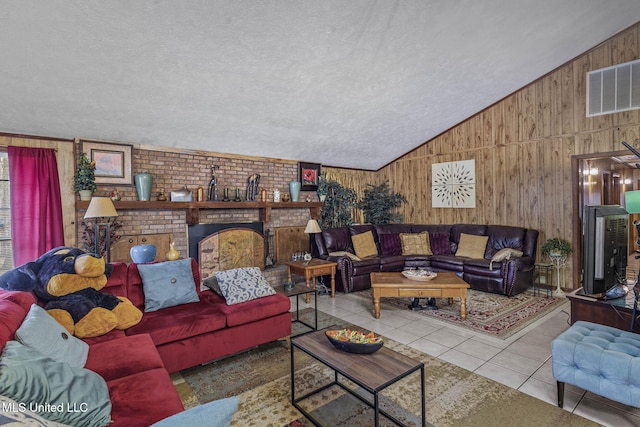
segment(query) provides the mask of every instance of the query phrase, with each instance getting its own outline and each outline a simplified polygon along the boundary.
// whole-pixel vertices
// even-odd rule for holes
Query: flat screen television
[[[592,295],[599,298],[606,298],[608,292],[619,283],[625,283],[628,252],[628,229],[629,215],[625,209],[617,205],[600,205],[596,206],[585,206],[583,212],[582,243],[582,268],[583,290],[586,295]]]

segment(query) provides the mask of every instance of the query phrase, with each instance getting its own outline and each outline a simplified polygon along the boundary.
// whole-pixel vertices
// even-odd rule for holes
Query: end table
[[[311,287],[311,279],[314,278],[314,290],[315,288],[315,277],[326,275],[331,275],[331,298],[335,298],[335,278],[337,263],[315,258],[309,261],[289,261],[285,263],[288,267],[288,280],[292,282],[292,274],[297,274],[305,278],[306,287]],[[310,295],[307,293],[306,300],[307,305],[310,301]]]

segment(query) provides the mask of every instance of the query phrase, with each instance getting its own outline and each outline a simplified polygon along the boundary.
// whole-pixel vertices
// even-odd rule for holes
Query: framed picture
[[[132,145],[97,141],[85,140],[80,139],[81,150],[86,153],[90,161],[95,161],[96,168],[95,172],[96,184],[133,185],[132,168]]]
[[[316,191],[318,186],[319,179],[321,170],[321,164],[311,163],[306,163],[298,162],[298,177],[301,184],[301,191]]]

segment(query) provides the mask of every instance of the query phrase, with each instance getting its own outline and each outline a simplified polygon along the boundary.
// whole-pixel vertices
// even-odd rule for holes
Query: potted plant
[[[570,242],[561,238],[551,238],[546,241],[543,245],[541,249],[543,255],[550,257],[565,257],[572,253],[572,247]]]
[[[80,157],[74,177],[74,184],[73,189],[80,194],[80,200],[90,200],[92,194],[97,188],[95,181],[95,162],[90,162],[85,152],[81,152]]]
[[[363,210],[364,218],[364,222],[372,224],[385,224],[402,221],[402,215],[390,212],[394,209],[400,207],[403,203],[407,203],[406,197],[396,192],[392,192],[387,180],[378,186],[368,184],[368,188],[364,190],[364,194],[362,200],[358,202],[357,207]]]
[[[352,224],[352,212],[356,205],[357,201],[356,190],[343,186],[335,180],[329,180],[327,183],[327,196],[326,201],[322,207],[320,224],[322,229],[337,228],[347,226]]]
[[[319,198],[320,202],[324,202],[327,196],[328,192],[328,188],[326,176],[326,172],[321,172],[319,176],[318,186],[316,191]]]

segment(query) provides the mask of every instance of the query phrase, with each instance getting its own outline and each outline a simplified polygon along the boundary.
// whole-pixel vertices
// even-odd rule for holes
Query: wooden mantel
[[[199,223],[199,211],[203,209],[259,209],[259,220],[265,222],[270,222],[272,209],[309,209],[311,218],[315,219],[319,219],[323,202],[219,202],[211,202],[207,201],[199,202],[139,201],[118,201],[114,203],[116,210],[186,210],[186,223],[191,225]],[[86,210],[89,204],[89,201],[76,201],[77,210]]]

